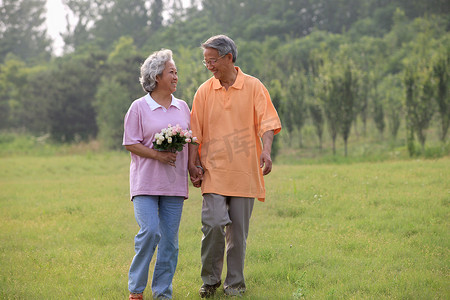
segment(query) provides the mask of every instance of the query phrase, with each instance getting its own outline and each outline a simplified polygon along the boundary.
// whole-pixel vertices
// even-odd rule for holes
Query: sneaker
[[[225,288],[224,289],[224,294],[227,296],[231,296],[242,297],[245,292],[245,288],[237,288],[227,287]]]
[[[201,298],[208,298],[214,295],[216,291],[217,288],[221,285],[221,281],[219,281],[219,282],[213,285],[211,285],[203,284],[200,289],[199,292]]]

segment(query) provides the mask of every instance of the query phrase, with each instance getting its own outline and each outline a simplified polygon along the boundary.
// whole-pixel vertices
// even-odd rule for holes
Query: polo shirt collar
[[[152,111],[156,110],[158,108],[162,108],[165,112],[166,110],[167,109],[163,106],[157,103],[150,95],[150,93],[149,93],[144,97],[149,106]],[[181,108],[178,102],[174,96],[172,94],[172,101],[169,107],[172,106],[176,107],[177,109],[181,110]]]
[[[244,74],[239,67],[235,66],[235,69],[238,71],[237,76],[235,81],[231,87],[237,89],[242,89],[244,82]],[[213,78],[213,87],[214,89],[218,89],[222,88],[222,86],[219,80],[214,77]]]

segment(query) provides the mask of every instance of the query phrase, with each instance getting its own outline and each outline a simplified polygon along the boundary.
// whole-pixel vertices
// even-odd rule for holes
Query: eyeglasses
[[[229,53],[225,54],[221,56],[216,59],[211,59],[208,61],[203,60],[202,62],[206,68],[209,65],[215,65],[219,59],[220,59],[227,55]]]

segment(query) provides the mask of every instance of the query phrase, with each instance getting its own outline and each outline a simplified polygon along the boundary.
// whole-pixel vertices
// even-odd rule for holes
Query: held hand
[[[263,151],[260,157],[260,168],[262,168],[264,167],[263,171],[263,175],[266,175],[270,173],[272,169],[272,162],[271,158],[269,154]]]
[[[192,182],[194,187],[198,188],[202,186],[201,185],[203,178],[203,173],[202,169],[198,168],[196,168],[197,170],[197,174],[194,173],[194,176],[191,175],[190,177],[191,181]]]
[[[203,169],[198,166],[189,166],[189,170],[190,176],[191,181],[194,187],[198,187],[197,188],[201,186],[201,183],[203,179]]]
[[[177,153],[175,153],[167,151],[159,151],[158,154],[157,159],[161,162],[167,164],[171,166],[175,166],[176,159],[177,155]]]
[[[195,181],[197,182],[193,182],[193,186],[197,188],[200,188],[201,186],[201,181]],[[192,177],[191,180],[192,182]]]

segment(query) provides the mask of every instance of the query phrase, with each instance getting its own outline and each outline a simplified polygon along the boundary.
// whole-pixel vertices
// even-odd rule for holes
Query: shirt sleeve
[[[124,121],[124,128],[123,145],[131,145],[140,143],[144,140],[143,133],[143,129],[141,125],[141,119],[136,106],[133,103],[125,116]]]
[[[281,130],[281,122],[279,118],[278,114],[271,100],[270,95],[268,91],[261,82],[259,87],[256,93],[255,107],[256,113],[256,120],[257,124],[255,124],[259,136],[262,137],[264,133],[270,130],[274,130],[274,134],[278,134]]]

